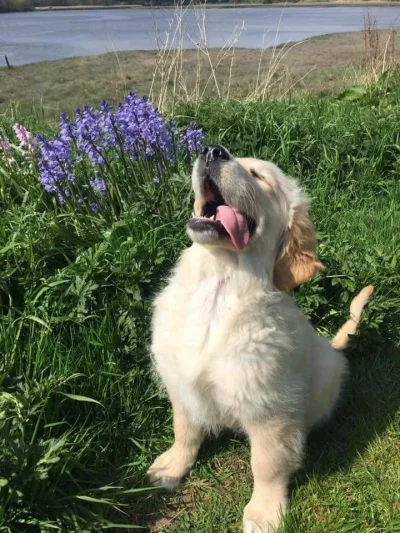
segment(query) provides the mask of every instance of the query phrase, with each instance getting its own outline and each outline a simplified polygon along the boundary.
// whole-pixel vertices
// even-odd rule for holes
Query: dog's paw
[[[279,524],[279,518],[276,513],[270,515],[266,509],[256,507],[252,504],[248,504],[244,509],[243,524],[243,533],[275,533]]]
[[[149,469],[147,473],[150,480],[155,486],[169,490],[176,489],[180,484],[183,477],[187,475],[192,465],[188,463],[182,453],[178,453],[173,447],[157,458]]]

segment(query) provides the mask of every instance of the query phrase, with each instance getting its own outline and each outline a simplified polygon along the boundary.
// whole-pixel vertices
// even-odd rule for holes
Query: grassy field
[[[75,181],[70,181],[62,202],[43,188],[44,169],[27,147],[0,150],[0,503],[0,531],[18,532],[96,532],[106,529],[124,531],[137,525],[151,531],[190,533],[231,533],[240,531],[241,513],[251,491],[248,444],[243,439],[229,433],[207,443],[189,480],[179,492],[168,496],[149,489],[144,474],[152,459],[172,441],[169,403],[152,378],[147,350],[152,297],[187,242],[183,229],[192,209],[189,182],[191,160],[182,153],[174,163],[164,160],[164,173],[155,162],[130,162],[120,137],[106,150],[107,164],[93,163],[88,156],[90,144],[82,144],[83,160],[74,160]],[[400,449],[399,254],[400,200],[399,161],[400,79],[396,76],[385,76],[374,88],[352,87],[338,98],[305,96],[277,101],[256,102],[211,100],[175,106],[175,122],[182,127],[193,121],[203,128],[207,140],[224,144],[236,155],[252,155],[274,161],[289,174],[298,177],[313,199],[312,215],[319,232],[319,257],[329,269],[296,291],[297,302],[323,335],[331,335],[346,317],[351,296],[365,284],[375,284],[376,293],[349,354],[351,373],[345,398],[333,421],[310,436],[305,467],[292,479],[290,512],[281,533],[371,532],[384,533],[400,531]],[[21,117],[21,121],[33,132],[51,135],[55,127],[48,123]],[[11,117],[0,121],[0,136],[17,145]],[[95,175],[106,183],[106,195],[87,186]],[[118,158],[107,159],[120,150]]]
[[[317,36],[290,49],[282,47],[276,50],[268,49],[262,55],[260,50],[237,49],[226,54],[216,50],[211,50],[211,63],[216,66],[215,71],[217,84],[213,80],[208,56],[204,55],[200,62],[197,51],[184,51],[182,62],[183,66],[175,91],[181,99],[195,97],[197,85],[201,95],[204,91],[205,96],[217,96],[217,85],[222,96],[243,97],[253,92],[265,97],[280,94],[302,92],[319,95],[336,94],[361,79],[366,60],[365,40],[362,32]],[[125,52],[31,64],[10,69],[0,67],[0,112],[19,115],[34,114],[51,119],[57,118],[60,111],[70,112],[83,104],[96,105],[103,99],[114,103],[131,89],[140,94],[149,94],[156,66],[161,64],[156,52],[134,52]],[[156,95],[160,93],[160,87],[166,84],[169,91],[174,92],[174,69],[168,74],[166,66],[163,73],[160,67],[155,78],[154,90]],[[384,50],[389,37],[389,32],[378,32],[380,43],[379,57]],[[393,44],[394,50],[400,46],[400,37],[395,34]],[[275,35],[267,35],[265,44],[272,43]],[[198,84],[196,75],[198,63],[201,68]],[[172,63],[171,53],[167,62]],[[178,65],[180,58],[174,59]]]

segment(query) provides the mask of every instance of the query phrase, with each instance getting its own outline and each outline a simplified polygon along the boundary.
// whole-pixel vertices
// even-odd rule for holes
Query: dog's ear
[[[277,289],[284,291],[291,290],[314,276],[317,271],[325,270],[324,266],[317,258],[315,254],[316,240],[315,230],[311,221],[308,216],[308,202],[305,201],[292,208],[292,219],[289,226],[284,232],[274,269],[274,283]]]

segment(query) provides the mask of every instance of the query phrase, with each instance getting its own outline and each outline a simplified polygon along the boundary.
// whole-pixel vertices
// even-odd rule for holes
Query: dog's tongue
[[[238,250],[242,250],[248,243],[250,235],[245,215],[238,210],[225,205],[220,205],[216,211],[215,220],[219,220],[229,235],[234,245]]]

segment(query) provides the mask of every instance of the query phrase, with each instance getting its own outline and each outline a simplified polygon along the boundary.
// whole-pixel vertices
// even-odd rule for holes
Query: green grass
[[[207,443],[188,482],[175,494],[132,492],[147,486],[144,474],[151,460],[172,441],[171,416],[167,401],[152,378],[147,351],[152,297],[185,245],[184,224],[190,212],[189,167],[182,163],[182,174],[170,186],[165,202],[175,207],[168,216],[153,211],[154,197],[138,193],[127,199],[128,208],[113,219],[83,218],[75,212],[51,204],[29,170],[14,177],[15,181],[0,173],[0,353],[0,531],[99,531],[113,523],[149,526],[166,532],[223,533],[240,531],[241,513],[251,491],[248,445],[244,439],[229,433]],[[375,284],[376,293],[366,312],[362,327],[349,354],[351,374],[344,399],[332,422],[310,435],[305,466],[292,480],[290,512],[281,531],[287,533],[400,532],[400,461],[399,244],[400,211],[399,150],[400,93],[396,77],[384,79],[374,90],[351,90],[338,99],[302,98],[278,102],[207,101],[199,105],[180,107],[175,119],[183,125],[193,119],[204,128],[208,140],[225,144],[236,155],[253,155],[275,161],[289,174],[298,177],[313,199],[312,215],[319,231],[319,255],[328,271],[296,290],[296,300],[322,334],[331,335],[347,316],[350,297],[365,284]],[[29,127],[38,131],[49,126],[29,121]],[[10,132],[11,122],[3,121],[1,128]]]

